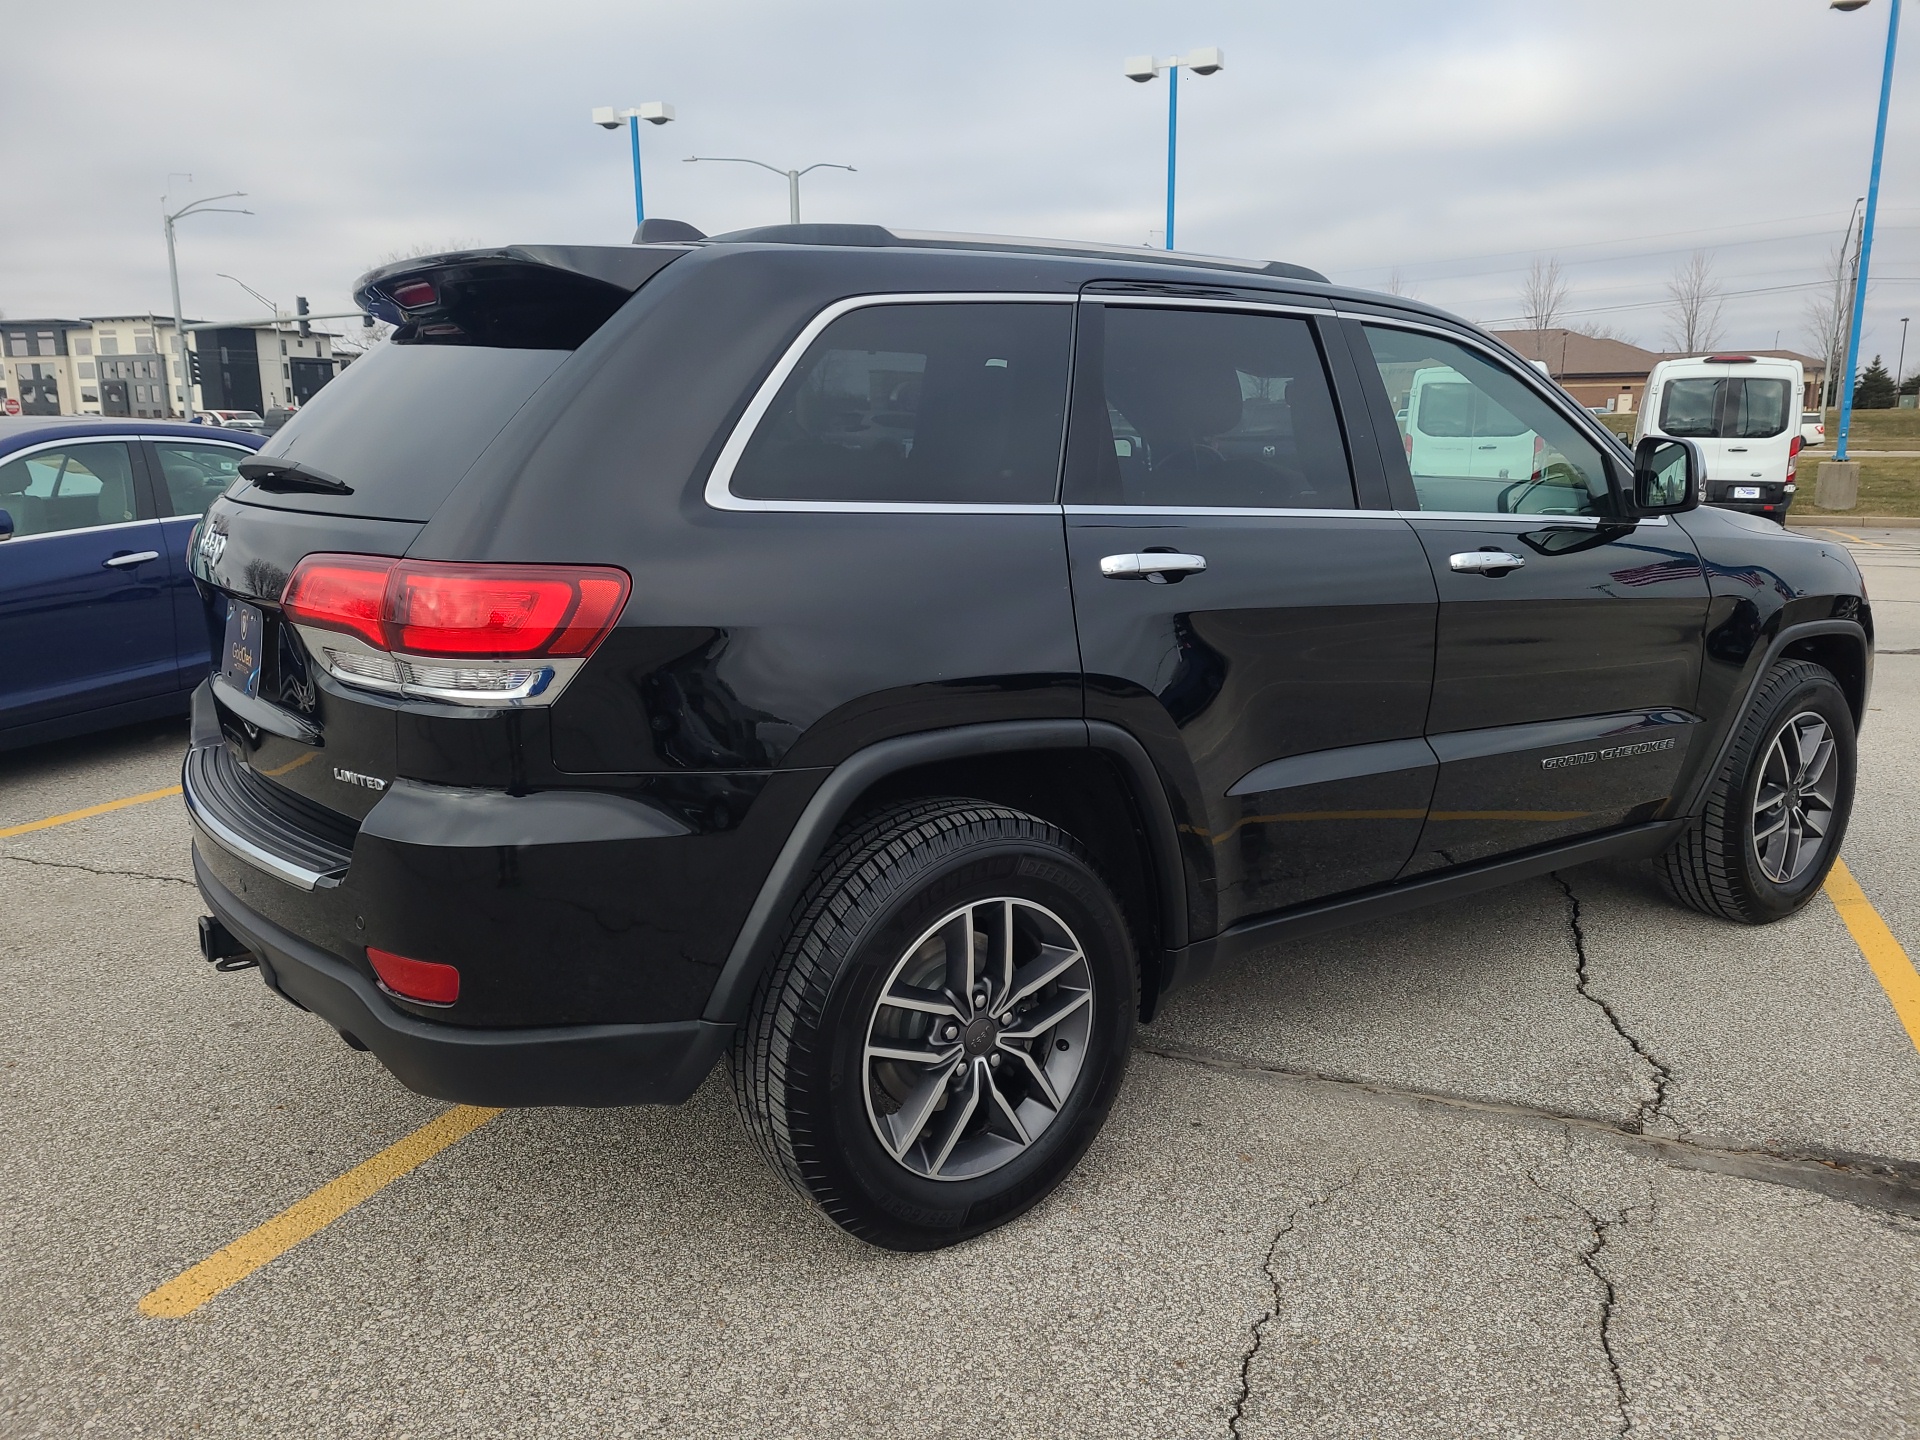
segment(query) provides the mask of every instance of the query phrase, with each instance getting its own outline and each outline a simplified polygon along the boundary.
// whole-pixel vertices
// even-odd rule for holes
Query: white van
[[[1797,458],[1803,446],[1800,421],[1805,376],[1799,360],[1733,354],[1660,361],[1651,372],[1636,425],[1635,441],[1651,436],[1695,439],[1706,460],[1707,503],[1773,518],[1783,524],[1796,491]]]
[[[1455,369],[1441,365],[1418,369],[1412,377],[1406,415],[1406,446],[1411,468],[1416,475],[1528,479],[1544,446],[1538,435]]]

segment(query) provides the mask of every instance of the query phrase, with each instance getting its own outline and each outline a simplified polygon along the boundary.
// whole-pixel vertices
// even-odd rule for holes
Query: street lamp
[[[1904,382],[1904,354],[1910,317],[1901,317],[1902,333],[1895,376],[1896,394],[1895,403],[1897,408],[1899,395]]]
[[[675,120],[675,111],[669,103],[645,102],[637,107],[618,111],[612,106],[593,107],[592,122],[607,130],[618,130],[624,119],[629,130],[633,172],[636,227],[645,223],[638,122],[644,120],[653,125],[663,125]]]
[[[175,228],[178,221],[194,214],[223,213],[254,214],[250,210],[231,207],[219,207],[213,202],[230,198],[244,198],[247,192],[230,192],[225,194],[194,201],[177,211],[163,215],[163,225],[167,247],[175,330],[175,345],[178,353],[177,376],[183,396],[180,414],[190,421],[194,415],[184,322],[178,278],[175,239]],[[175,376],[169,375],[170,394]]]
[[[744,163],[757,166],[784,176],[788,183],[790,223],[800,224],[800,178],[815,168],[838,168],[857,174],[855,167],[831,162],[818,162],[802,169],[785,169],[756,160],[737,157],[711,157],[689,156],[684,163]]]
[[[1165,249],[1174,250],[1178,75],[1182,66],[1201,76],[1212,75],[1224,67],[1223,51],[1217,47],[1195,49],[1185,57],[1174,56],[1162,61],[1151,55],[1133,57],[1124,62],[1123,73],[1130,79],[1143,84],[1152,81],[1165,69],[1169,80]]]
[[[1875,137],[1846,356],[1835,461],[1845,462],[1855,388],[1855,377],[1869,275],[1870,257],[1875,221],[1902,0],[1889,0],[1889,21]],[[1863,8],[1870,0],[1829,0],[1832,9],[1848,13]]]

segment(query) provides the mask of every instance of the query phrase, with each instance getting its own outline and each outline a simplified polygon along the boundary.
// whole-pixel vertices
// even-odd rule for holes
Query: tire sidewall
[[[858,1214],[846,1217],[862,1237],[895,1249],[922,1249],[951,1243],[1002,1223],[1042,1198],[1080,1158],[1104,1121],[1125,1068],[1137,1000],[1136,968],[1129,935],[1117,904],[1090,867],[1068,850],[1041,842],[1002,840],[969,844],[957,853],[890,878],[894,892],[840,945],[837,968],[818,1016],[814,1050],[826,1063],[795,1079],[790,1112],[808,1116],[803,1162]],[[1031,900],[1054,912],[1073,931],[1087,957],[1095,992],[1090,1051],[1062,1113],[1026,1152],[993,1172],[966,1180],[942,1181],[918,1176],[894,1160],[880,1143],[867,1113],[864,1046],[879,994],[909,946],[942,916],[964,903],[1005,895]]]
[[[1744,757],[1744,767],[1729,824],[1728,846],[1734,851],[1735,870],[1746,899],[1764,919],[1778,919],[1799,909],[1819,890],[1839,853],[1851,813],[1856,775],[1856,747],[1853,718],[1843,692],[1831,678],[1823,674],[1809,676],[1768,705],[1756,730],[1757,740]],[[1772,881],[1761,868],[1752,839],[1752,816],[1768,753],[1781,728],[1802,711],[1816,713],[1827,722],[1835,742],[1834,763],[1841,766],[1833,811],[1834,821],[1820,860],[1801,876],[1785,885]]]

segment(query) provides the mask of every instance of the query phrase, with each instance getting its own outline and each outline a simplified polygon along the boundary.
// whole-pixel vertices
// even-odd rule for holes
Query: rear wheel
[[[822,860],[782,950],[737,1036],[730,1066],[742,1115],[769,1161],[829,1218],[856,1236],[887,1248],[918,1251],[950,1244],[1005,1222],[1044,1197],[1075,1164],[1101,1126],[1123,1074],[1137,1005],[1136,959],[1119,906],[1071,837],[1031,815],[979,802],[943,799],[884,811],[853,828]]]
[[[1856,756],[1853,717],[1843,692],[1829,671],[1809,661],[1786,661],[1775,665],[1762,682],[1697,816],[1657,865],[1667,891],[1689,907],[1746,924],[1768,923],[1795,912],[1819,889],[1836,858],[1849,817],[1854,789]]]

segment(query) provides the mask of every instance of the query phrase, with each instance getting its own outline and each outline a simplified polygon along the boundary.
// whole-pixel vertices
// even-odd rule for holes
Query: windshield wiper
[[[330,494],[349,495],[353,493],[352,487],[337,478],[298,462],[281,458],[268,459],[255,458],[239,462],[238,473],[256,487],[267,491],[307,491]]]

